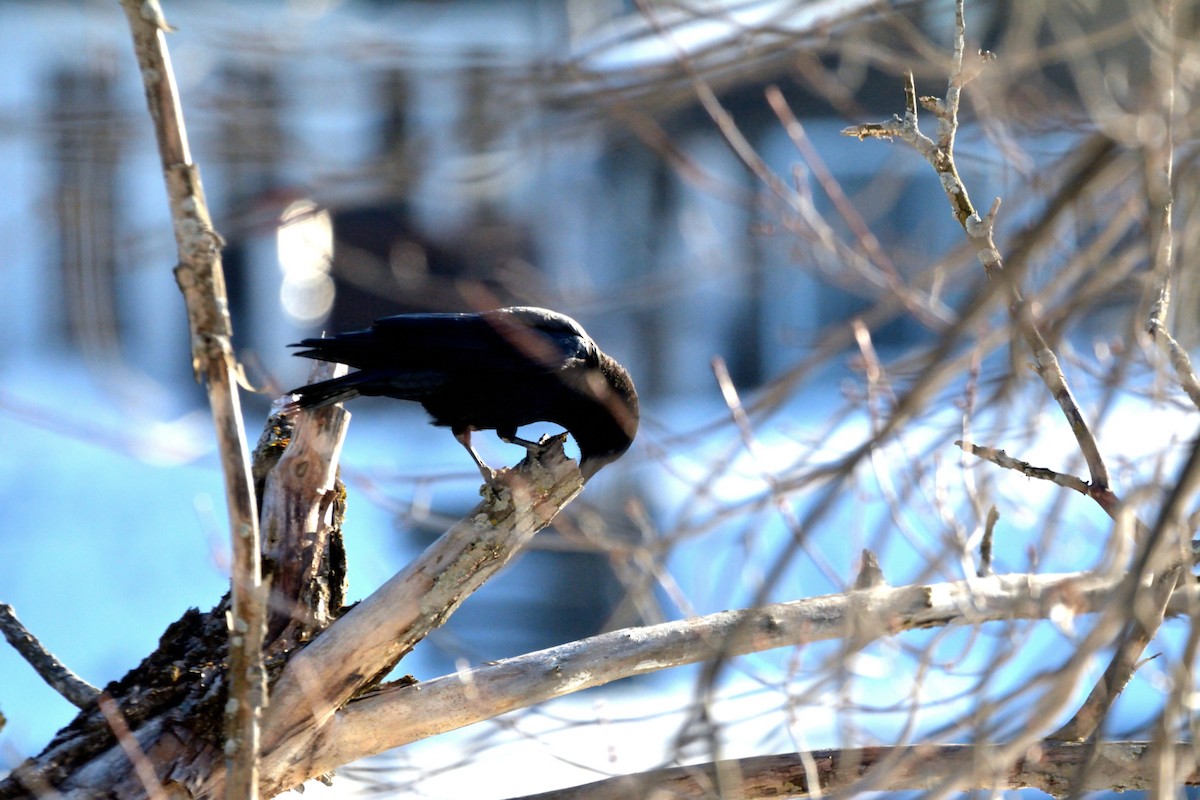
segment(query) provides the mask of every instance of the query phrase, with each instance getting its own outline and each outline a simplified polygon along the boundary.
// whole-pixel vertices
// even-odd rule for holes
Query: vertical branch
[[[1159,94],[1156,99],[1163,104],[1164,130],[1162,140],[1148,152],[1147,173],[1152,224],[1151,231],[1154,276],[1157,282],[1157,295],[1152,305],[1146,330],[1167,359],[1192,403],[1200,408],[1200,382],[1187,351],[1171,334],[1168,321],[1174,279],[1173,214],[1174,187],[1173,178],[1174,123],[1176,91],[1175,71],[1177,62],[1174,0],[1161,0],[1156,5],[1153,22],[1148,33]]]
[[[168,28],[157,0],[121,0],[131,30],[162,163],[179,256],[175,274],[186,303],[191,337],[193,370],[205,383],[216,429],[218,449],[224,474],[232,543],[232,618],[229,645],[229,700],[227,706],[226,755],[229,762],[229,797],[257,798],[259,734],[258,721],[265,697],[261,655],[265,618],[256,505],[236,386],[237,366],[232,350],[232,333],[220,253],[222,242],[211,223],[197,166],[191,161],[180,103],[165,38]]]
[[[1153,22],[1147,32],[1147,42],[1151,51],[1152,68],[1158,92],[1154,100],[1162,104],[1164,126],[1161,140],[1148,149],[1147,168],[1152,220],[1151,234],[1153,245],[1153,271],[1158,281],[1158,293],[1150,312],[1148,331],[1151,335],[1166,327],[1172,289],[1173,237],[1172,223],[1173,211],[1173,165],[1175,90],[1174,0],[1159,0],[1153,14]]]
[[[1193,445],[1191,455],[1160,511],[1158,522],[1142,539],[1143,552],[1126,581],[1132,617],[1105,672],[1076,714],[1052,736],[1064,740],[1084,740],[1094,735],[1118,694],[1124,689],[1138,667],[1142,653],[1161,627],[1169,598],[1186,566],[1182,556],[1187,538],[1186,510],[1200,485],[1200,445]],[[1173,123],[1175,87],[1174,0],[1159,0],[1151,11],[1153,21],[1146,34],[1158,91],[1153,100],[1162,104],[1165,121],[1163,137],[1147,154],[1152,226],[1151,231],[1153,267],[1159,281],[1157,298],[1151,310],[1147,332],[1166,353],[1192,400],[1200,406],[1200,386],[1186,354],[1167,330],[1166,320],[1170,302],[1173,239],[1172,224]],[[1164,709],[1159,724],[1165,724],[1170,710],[1169,703]],[[1156,796],[1164,796],[1162,780],[1155,784]]]
[[[260,530],[263,541],[264,564],[271,584],[268,624],[269,654],[297,645],[327,627],[342,609],[345,573],[334,565],[341,560],[341,536],[335,504],[339,502],[338,463],[350,416],[340,403],[293,416],[286,450],[266,475],[261,496]],[[310,383],[346,375],[346,365],[315,361],[308,379]]]

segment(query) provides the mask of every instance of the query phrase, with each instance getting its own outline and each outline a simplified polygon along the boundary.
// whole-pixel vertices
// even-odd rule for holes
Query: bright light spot
[[[333,304],[335,293],[334,281],[326,274],[302,281],[285,278],[280,290],[280,302],[285,312],[296,321],[307,322],[321,319],[329,313]]]
[[[327,315],[332,306],[335,293],[335,286],[329,274],[333,253],[333,228],[330,213],[309,200],[299,200],[288,206],[282,214],[277,232],[277,253],[283,280],[280,291],[280,302],[285,312],[296,321],[307,322],[319,319]]]

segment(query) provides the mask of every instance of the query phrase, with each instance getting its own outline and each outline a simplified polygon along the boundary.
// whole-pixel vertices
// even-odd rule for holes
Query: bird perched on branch
[[[639,423],[638,395],[627,370],[601,350],[577,322],[565,315],[537,307],[512,307],[477,313],[422,313],[397,315],[376,320],[369,329],[304,340],[294,345],[305,348],[294,355],[350,365],[358,370],[347,375],[297,388],[284,413],[331,404],[361,395],[390,397],[422,403],[435,425],[450,427],[456,439],[468,450],[487,482],[496,477],[471,446],[471,432],[494,429],[502,440],[537,450],[540,445],[517,437],[518,427],[541,420],[561,425],[573,436],[580,451],[580,470],[585,480],[622,455],[631,445]]]

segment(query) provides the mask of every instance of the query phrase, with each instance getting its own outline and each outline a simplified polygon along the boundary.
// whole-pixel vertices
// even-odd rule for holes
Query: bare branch
[[[58,660],[18,619],[13,608],[9,604],[0,603],[0,629],[9,643],[33,668],[49,686],[78,708],[83,708],[93,705],[100,693],[99,689],[86,682]]]
[[[232,606],[229,665],[231,680],[226,747],[231,773],[229,796],[240,800],[257,798],[258,722],[266,698],[261,655],[266,617],[262,583],[257,511],[237,389],[238,367],[232,349],[232,332],[220,253],[223,242],[212,226],[197,166],[192,163],[177,89],[165,39],[168,27],[157,0],[123,0],[158,144],[179,255],[175,274],[188,310],[194,373],[204,377],[216,429],[230,520]]]
[[[968,453],[989,461],[1003,468],[1015,470],[1028,477],[1051,482],[1089,496],[1089,488],[1087,483],[1077,476],[1061,473],[1051,469],[1032,465],[1028,462],[1011,457],[1004,450],[978,445],[957,439],[954,444]]]
[[[983,577],[993,574],[992,559],[993,550],[994,530],[1000,516],[998,508],[994,504],[989,507],[986,519],[984,533],[980,545],[980,562],[977,575]]]

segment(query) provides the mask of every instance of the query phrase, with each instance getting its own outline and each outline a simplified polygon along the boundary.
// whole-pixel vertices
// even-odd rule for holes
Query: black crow
[[[468,450],[488,482],[495,476],[470,445],[471,431],[495,429],[502,440],[535,449],[539,445],[516,437],[519,426],[543,420],[561,425],[573,436],[580,451],[580,470],[585,480],[628,450],[639,424],[639,405],[635,387],[626,369],[600,349],[577,322],[565,315],[537,307],[513,307],[478,313],[417,313],[380,318],[368,329],[301,341],[296,355],[353,366],[359,371],[295,389],[286,412],[331,404],[361,395],[384,396],[421,402],[435,425],[450,427],[456,439]]]

